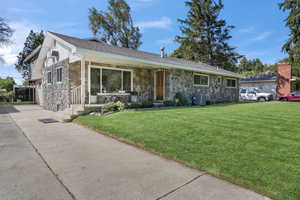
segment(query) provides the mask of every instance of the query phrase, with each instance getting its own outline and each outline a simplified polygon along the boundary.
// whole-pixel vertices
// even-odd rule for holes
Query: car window
[[[245,89],[241,89],[241,92],[240,93],[244,94],[248,91]]]

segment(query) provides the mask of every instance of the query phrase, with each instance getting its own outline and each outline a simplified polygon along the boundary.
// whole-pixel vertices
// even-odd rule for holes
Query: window
[[[236,79],[226,79],[226,87],[232,88],[236,88],[237,84],[236,83]]]
[[[52,83],[52,72],[50,71],[48,72],[47,73],[47,83],[50,84]]]
[[[132,91],[132,72],[130,71],[116,69],[98,68],[91,68],[90,71],[91,83],[90,81],[91,91],[91,95],[95,96],[99,93],[113,93],[128,92]]]
[[[57,68],[56,71],[56,80],[58,83],[62,82],[62,68]]]
[[[217,79],[217,83],[220,84],[222,83],[222,77],[218,77]]]
[[[208,86],[209,84],[209,76],[207,75],[194,74],[194,85],[199,86]]]

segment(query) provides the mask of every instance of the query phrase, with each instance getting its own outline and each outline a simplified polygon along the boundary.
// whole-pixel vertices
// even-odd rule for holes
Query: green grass
[[[29,101],[26,101],[22,102],[0,102],[0,105],[22,105],[27,104],[25,105],[29,104],[33,104],[34,103]]]
[[[300,200],[300,103],[287,103],[273,102],[271,103],[258,103],[227,105],[210,106],[198,108],[185,108],[143,111],[129,111],[101,117],[93,116],[81,116],[75,120],[92,128],[104,131],[152,150],[185,162],[197,168],[206,170],[213,174],[223,177],[235,183],[243,185],[266,194],[275,199],[290,200]]]

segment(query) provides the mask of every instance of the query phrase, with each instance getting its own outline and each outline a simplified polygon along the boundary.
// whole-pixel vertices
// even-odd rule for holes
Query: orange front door
[[[158,72],[156,72],[156,100],[163,100],[164,94],[164,72],[162,71]]]

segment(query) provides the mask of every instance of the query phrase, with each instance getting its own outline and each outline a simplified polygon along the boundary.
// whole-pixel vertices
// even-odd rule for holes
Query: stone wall
[[[237,102],[239,99],[239,85],[235,88],[228,88],[225,86],[226,82],[226,77],[219,76],[213,75],[209,75],[209,87],[199,86],[194,86],[194,82],[193,77],[194,72],[181,70],[165,70],[165,100],[174,100],[174,97],[177,92],[181,92],[191,97],[196,94],[197,95],[203,95],[207,101],[216,102]],[[155,69],[151,69],[132,67],[125,67],[121,66],[116,68],[125,69],[129,69],[133,70],[133,90],[139,93],[139,102],[149,101],[153,101],[154,97],[154,79]],[[89,94],[88,87],[88,69],[86,65],[86,102],[88,105],[88,98]],[[97,99],[101,99],[101,103],[105,103],[110,99],[115,99],[115,97],[104,96]],[[103,66],[108,67],[114,67],[106,64],[93,63],[93,65]],[[218,83],[218,77],[221,77],[221,83]],[[127,102],[131,98],[125,98]],[[237,79],[237,84],[239,83]]]
[[[43,73],[43,99],[44,105],[43,105],[45,109],[53,111],[58,111],[63,110],[69,107],[70,101],[70,94],[69,65],[69,61],[70,60],[66,59],[64,60],[59,62],[51,66],[46,67],[46,68]],[[58,83],[57,82],[57,74],[56,69],[62,67],[62,82]],[[52,73],[52,82],[51,84],[47,82],[47,72],[48,72],[51,71]]]
[[[219,76],[215,75],[209,75],[209,86],[194,86],[194,82],[193,77],[194,73],[189,71],[179,70],[170,70],[166,72],[166,79],[165,98],[168,100],[173,100],[176,93],[181,92],[190,97],[194,95],[200,95],[204,97],[206,101],[210,101],[214,103],[219,102],[237,102],[239,99],[239,85],[235,88],[226,88],[226,77]],[[218,77],[222,78],[219,84],[218,82]],[[237,83],[238,85],[238,80]]]

